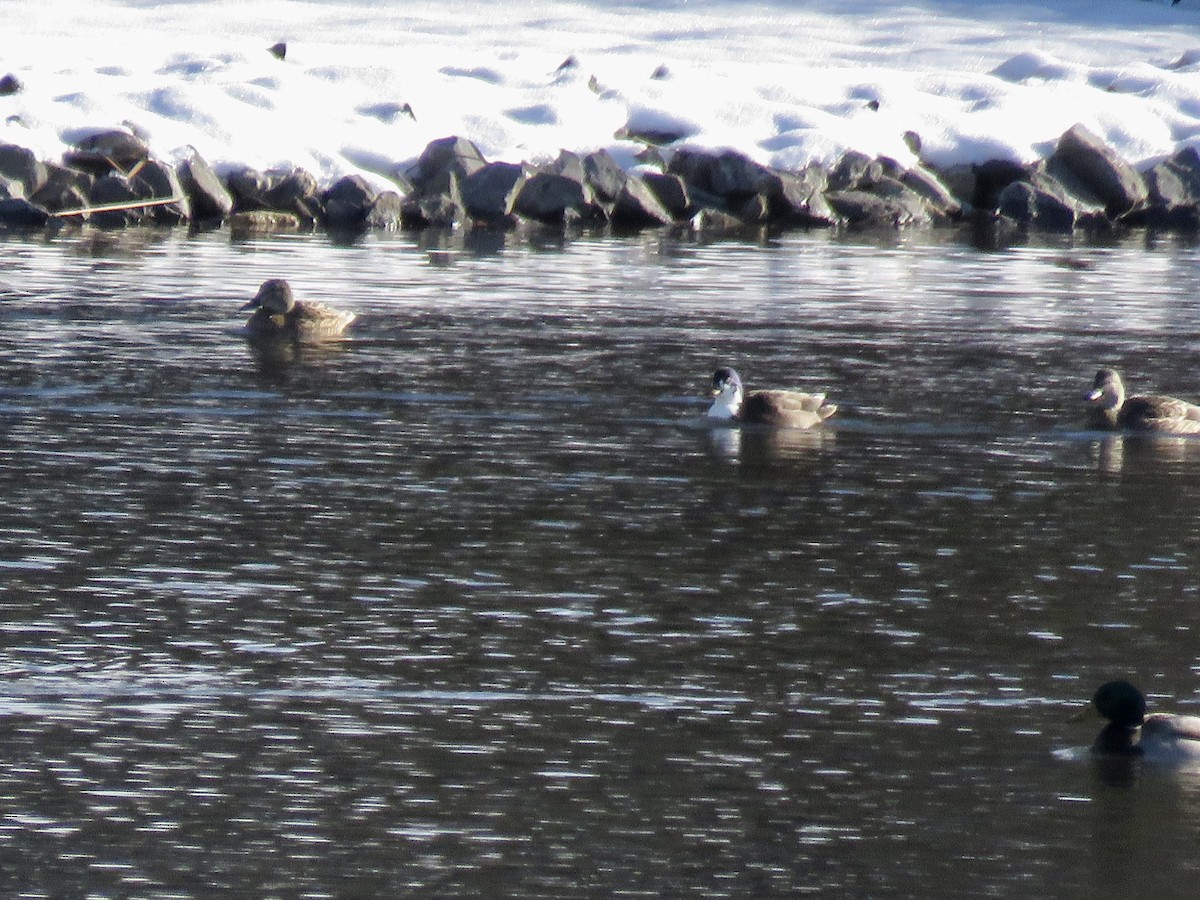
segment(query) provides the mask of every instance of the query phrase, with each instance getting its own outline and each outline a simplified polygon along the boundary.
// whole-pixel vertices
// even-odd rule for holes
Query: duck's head
[[[1094,406],[1102,410],[1112,410],[1119,409],[1124,402],[1125,394],[1122,381],[1118,373],[1114,370],[1105,368],[1097,371],[1092,388],[1086,395],[1086,399]]]
[[[287,281],[283,279],[269,279],[262,284],[253,299],[244,306],[243,310],[262,308],[272,315],[280,315],[288,313],[295,307],[296,303],[293,293]]]
[[[732,418],[736,416],[742,400],[743,392],[742,382],[736,371],[727,367],[723,367],[716,370],[712,378],[710,393],[714,401],[708,412],[709,417],[720,418]]]
[[[1095,693],[1092,702],[1100,716],[1119,728],[1130,730],[1140,727],[1144,721],[1147,707],[1145,697],[1137,687],[1125,680],[1114,680],[1102,684]]]

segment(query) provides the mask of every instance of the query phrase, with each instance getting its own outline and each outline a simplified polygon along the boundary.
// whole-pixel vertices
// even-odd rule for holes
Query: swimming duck
[[[712,378],[711,394],[715,399],[707,413],[710,418],[734,422],[796,428],[809,428],[817,425],[834,414],[837,405],[825,403],[825,393],[813,394],[783,390],[760,390],[744,393],[742,382],[736,371],[726,366],[716,370]]]
[[[1096,374],[1092,390],[1087,395],[1087,399],[1092,405],[1088,419],[1089,427],[1101,429],[1126,429],[1181,434],[1200,433],[1200,406],[1171,397],[1159,395],[1126,397],[1122,381],[1118,373],[1111,369],[1100,369]]]
[[[1092,702],[1101,717],[1108,720],[1092,745],[1093,754],[1108,756],[1139,756],[1150,762],[1164,764],[1200,763],[1200,717],[1159,713],[1146,714],[1146,700],[1140,690],[1127,680],[1114,680],[1101,685],[1094,694]]]
[[[242,308],[255,310],[247,324],[248,335],[253,339],[288,339],[308,344],[341,337],[347,326],[356,318],[354,314],[337,310],[320,302],[296,300],[288,281],[281,279],[269,279],[262,284],[254,298]]]

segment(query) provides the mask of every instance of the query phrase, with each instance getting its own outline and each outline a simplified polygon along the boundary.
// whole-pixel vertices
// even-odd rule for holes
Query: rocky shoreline
[[[143,225],[229,226],[244,231],[323,229],[336,232],[509,227],[528,221],[555,227],[582,225],[632,231],[648,228],[681,228],[701,232],[734,232],[752,228],[920,228],[972,221],[1020,231],[1055,232],[1143,227],[1181,231],[1200,230],[1200,154],[1191,146],[1140,172],[1087,129],[1077,124],[1060,137],[1052,154],[1030,166],[999,159],[941,169],[922,164],[907,168],[889,159],[848,152],[832,168],[812,164],[800,171],[781,171],[762,166],[740,153],[672,149],[648,141],[635,171],[625,172],[607,151],[579,154],[564,150],[549,164],[489,162],[468,139],[449,137],[431,142],[411,168],[388,174],[396,189],[378,190],[361,176],[346,176],[325,187],[308,171],[262,172],[244,166],[220,175],[195,151],[175,165],[154,157],[145,141],[129,131],[106,131],[79,142],[57,162],[39,160],[28,148],[0,144],[0,226],[24,230],[88,223],[107,228]],[[920,137],[910,133],[905,139],[919,158]]]

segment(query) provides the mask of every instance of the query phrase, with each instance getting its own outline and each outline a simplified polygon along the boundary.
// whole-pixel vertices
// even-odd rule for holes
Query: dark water
[[[1147,240],[980,251],[955,238],[872,240],[798,236],[765,246],[680,244],[659,238],[491,241],[430,250],[398,236],[341,247],[312,236],[234,243],[227,236],[85,234],[3,241],[0,286],[0,891],[4,897],[687,896],[1191,896],[1200,870],[1200,778],[1148,772],[1113,780],[1061,752],[1087,745],[1097,726],[1071,719],[1101,679],[1128,673],[1162,706],[1197,711],[1200,441],[1105,439],[1081,430],[1081,396],[1099,363],[1121,367],[1132,387],[1200,397],[1200,252],[1194,244]],[[704,382],[718,363],[734,363],[750,384],[826,389],[842,409],[827,432],[785,436],[699,428]],[[254,354],[241,337],[239,305],[272,275],[361,315],[345,346],[293,356]]]

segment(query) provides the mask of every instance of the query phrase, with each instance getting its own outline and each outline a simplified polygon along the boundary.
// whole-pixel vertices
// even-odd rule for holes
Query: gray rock
[[[1142,173],[1149,195],[1148,206],[1138,218],[1138,224],[1156,227],[1192,229],[1200,226],[1200,155],[1194,147],[1186,147],[1169,159],[1160,162]]]
[[[580,180],[543,170],[528,177],[514,201],[513,210],[522,217],[549,224],[570,224],[583,220],[596,220],[604,216],[596,205],[591,188]]]
[[[742,202],[763,191],[766,184],[775,177],[771,170],[735,151],[726,151],[715,155],[696,151],[682,150],[673,157],[668,167],[668,172],[683,177],[688,184],[730,202]]]
[[[456,196],[449,194],[437,194],[428,197],[412,196],[404,199],[402,214],[402,227],[412,229],[422,229],[426,228],[445,229],[452,228],[461,223],[464,213],[464,208]],[[452,178],[454,193],[458,193],[457,178]]]
[[[929,212],[923,201],[915,193],[896,182],[891,183],[904,190],[896,190],[881,180],[871,191],[859,190],[829,191],[826,198],[840,220],[848,226],[854,228],[895,228],[916,225],[926,225],[930,223]],[[891,192],[891,196],[875,192],[881,188],[885,191]]]
[[[363,229],[379,193],[360,175],[350,175],[339,179],[324,193],[322,199],[327,227],[334,229]]]
[[[234,212],[227,221],[233,234],[287,232],[300,230],[301,221],[295,214],[274,210],[259,209]]]
[[[272,185],[272,179],[258,170],[246,165],[229,171],[226,176],[225,183],[233,200],[232,213],[267,209],[266,194]]]
[[[175,202],[145,208],[145,218],[154,224],[167,225],[178,225],[189,221],[191,217],[191,208],[190,203],[174,168],[164,162],[151,159],[141,166],[130,180],[132,189],[139,199],[154,200],[170,198],[176,198]]]
[[[582,162],[585,178],[597,197],[603,201],[616,202],[621,195],[629,177],[607,150],[599,150],[584,156]]]
[[[98,178],[93,184],[88,196],[88,206],[93,208],[121,204],[130,204],[140,199],[145,199],[146,190],[140,192],[131,180],[121,174],[113,172]],[[91,223],[104,228],[115,228],[144,223],[147,219],[146,209],[139,207],[131,207],[123,209],[109,210],[89,213],[88,219]]]
[[[24,89],[23,83],[11,72],[0,77],[0,96],[9,96],[18,93]]]
[[[1066,169],[1103,203],[1109,218],[1117,219],[1145,206],[1149,198],[1149,192],[1140,174],[1097,136],[1085,127],[1077,124],[1064,133],[1059,140],[1054,153],[1046,163],[1050,166],[1060,166]]]
[[[1011,183],[1002,190],[997,199],[998,212],[1005,218],[1024,228],[1033,228],[1050,231],[1068,231],[1074,228],[1078,218],[1075,209],[1067,199],[1057,193],[1035,185],[1027,181],[1017,181]]]
[[[525,166],[500,162],[489,163],[463,180],[461,185],[462,203],[467,213],[472,219],[485,223],[496,223],[507,219],[512,215],[515,199],[524,185],[527,176]]]
[[[23,198],[0,199],[0,226],[23,229],[44,227],[50,219],[49,211]]]
[[[88,196],[96,178],[86,173],[50,162],[47,166],[47,181],[30,199],[37,205],[53,213],[57,213],[82,209],[88,205]]]
[[[882,162],[857,151],[846,151],[829,172],[829,190],[842,192],[869,188],[885,175],[884,166]]]
[[[48,173],[46,165],[37,159],[32,151],[14,144],[1,144],[0,149],[0,176],[20,185],[21,196],[31,197],[46,184]]]
[[[669,210],[661,203],[653,190],[639,178],[633,177],[626,180],[613,204],[610,220],[614,227],[638,229],[673,223],[674,218]]]
[[[994,211],[999,207],[999,195],[1009,184],[1026,179],[1029,168],[1013,161],[1000,159],[992,159],[971,167],[974,177],[974,192],[968,199],[977,210]]]
[[[318,184],[314,176],[303,168],[296,168],[280,177],[275,177],[272,184],[263,197],[267,209],[275,210],[294,214],[303,223],[312,224],[324,218],[325,212]]]
[[[949,220],[958,218],[963,213],[962,205],[936,174],[918,165],[904,172],[900,180],[907,187],[914,191],[926,201],[936,218]]]
[[[63,155],[63,163],[99,176],[112,172],[127,173],[150,158],[150,151],[145,141],[129,132],[120,130],[112,130],[96,134],[77,142],[73,149]]]
[[[399,230],[403,223],[403,200],[397,192],[389,190],[380,192],[376,197],[366,218],[365,225],[368,229],[389,230]]]
[[[646,172],[639,177],[653,193],[665,210],[676,220],[689,219],[695,213],[685,180],[678,175],[652,172]]]
[[[460,137],[449,137],[429,142],[415,165],[406,174],[421,194],[442,193],[447,175],[451,173],[462,179],[486,165],[486,161],[476,146],[470,141]],[[436,181],[436,187],[428,186]]]
[[[785,225],[806,226],[826,226],[836,224],[839,218],[825,196],[828,186],[828,174],[821,166],[814,164],[799,172],[779,172],[768,197],[770,204],[770,218]]]
[[[197,221],[222,221],[232,212],[234,202],[233,197],[211,167],[201,155],[193,149],[179,166],[178,174],[181,185],[190,202],[193,218]]]

